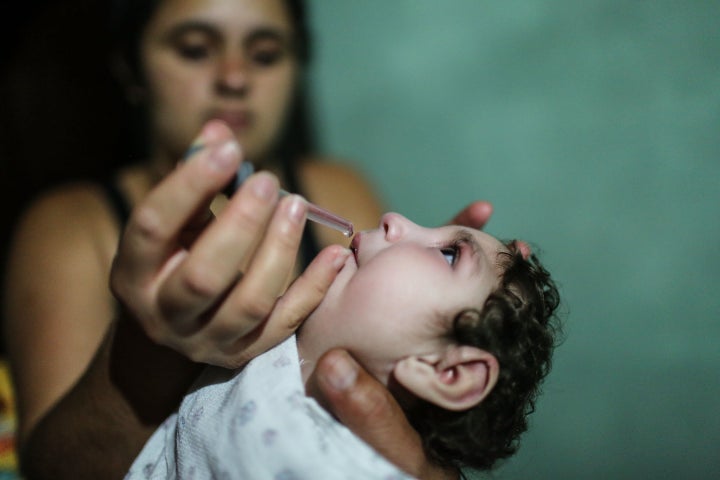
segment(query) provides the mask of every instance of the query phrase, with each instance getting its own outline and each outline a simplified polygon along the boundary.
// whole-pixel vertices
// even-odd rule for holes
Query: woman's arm
[[[19,427],[18,433],[21,444],[37,422],[81,376],[101,341],[113,315],[113,299],[106,284],[113,244],[104,242],[106,235],[117,231],[94,190],[86,185],[77,185],[53,192],[43,197],[30,206],[14,231],[4,275],[3,309],[8,351],[18,403]]]

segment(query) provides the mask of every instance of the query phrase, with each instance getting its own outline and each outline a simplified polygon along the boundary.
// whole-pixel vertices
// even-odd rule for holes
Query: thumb
[[[493,208],[491,203],[484,201],[475,201],[467,206],[454,217],[450,222],[450,224],[455,224],[478,229],[482,229],[488,222],[493,212]]]
[[[427,479],[457,479],[456,470],[445,470],[431,463],[425,455],[419,434],[412,428],[400,406],[387,388],[368,373],[345,350],[335,349],[327,352],[321,357],[315,370],[308,380],[307,386],[308,394],[313,397],[352,431],[387,459],[403,470],[418,478]]]

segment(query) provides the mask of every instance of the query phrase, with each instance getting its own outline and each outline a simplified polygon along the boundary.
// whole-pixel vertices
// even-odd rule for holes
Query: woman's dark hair
[[[498,460],[514,455],[519,446],[519,437],[528,428],[528,417],[534,410],[541,383],[550,370],[552,353],[556,345],[560,326],[555,313],[559,305],[559,293],[549,274],[533,254],[526,260],[511,242],[512,254],[507,254],[500,287],[489,295],[481,311],[467,310],[456,316],[452,333],[453,340],[461,344],[472,345],[492,353],[498,360],[500,367],[499,378],[493,390],[477,407],[461,412],[446,410],[427,402],[421,402],[408,413],[411,423],[421,434],[427,454],[439,464],[490,470]]]
[[[111,33],[111,40],[116,57],[127,70],[131,81],[141,85],[143,81],[140,54],[143,31],[163,0],[113,0],[110,10],[108,29]],[[315,148],[315,142],[308,90],[305,85],[305,68],[302,68],[299,84],[296,89],[295,97],[276,151],[282,160],[284,169],[293,175],[298,160]],[[308,13],[304,0],[284,0],[288,13],[293,25],[295,37],[294,41],[295,53],[302,67],[306,67],[310,62],[311,54],[311,36],[308,24]],[[135,132],[135,143],[147,149],[147,142],[144,137],[146,129],[144,112],[138,111],[132,123],[139,126]]]

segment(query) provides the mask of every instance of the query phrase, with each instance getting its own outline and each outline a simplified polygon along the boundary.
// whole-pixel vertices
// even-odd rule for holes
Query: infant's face
[[[488,295],[499,285],[498,253],[507,249],[501,242],[484,232],[463,227],[451,226],[431,229],[421,227],[397,214],[385,214],[378,229],[358,233],[352,241],[354,256],[350,257],[336,279],[323,302],[303,326],[298,336],[301,356],[312,361],[329,348],[338,346],[347,348],[380,379],[385,382],[396,361],[407,356],[437,352],[449,344],[450,340],[446,335],[456,314],[467,308],[481,308]]]

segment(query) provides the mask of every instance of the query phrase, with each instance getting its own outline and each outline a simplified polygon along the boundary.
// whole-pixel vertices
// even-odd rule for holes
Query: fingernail
[[[337,255],[333,261],[333,265],[335,269],[339,269],[344,266],[347,260],[351,253],[352,252],[348,249],[342,249]]]
[[[335,360],[332,365],[333,368],[327,373],[327,379],[331,386],[337,390],[342,391],[347,390],[356,383],[358,372],[358,365],[349,356],[346,352],[342,352],[337,355]]]
[[[236,141],[230,140],[223,143],[212,151],[208,157],[209,162],[219,169],[223,170],[230,166],[234,166],[239,156],[240,151],[239,146]]]
[[[305,216],[306,210],[305,206],[306,204],[305,200],[301,197],[293,194],[293,197],[288,208],[288,212],[290,220],[297,224],[303,223]]]
[[[251,186],[252,192],[260,199],[264,200],[268,200],[272,198],[276,195],[274,188],[274,183],[271,177],[264,173],[260,173],[254,177]]]

